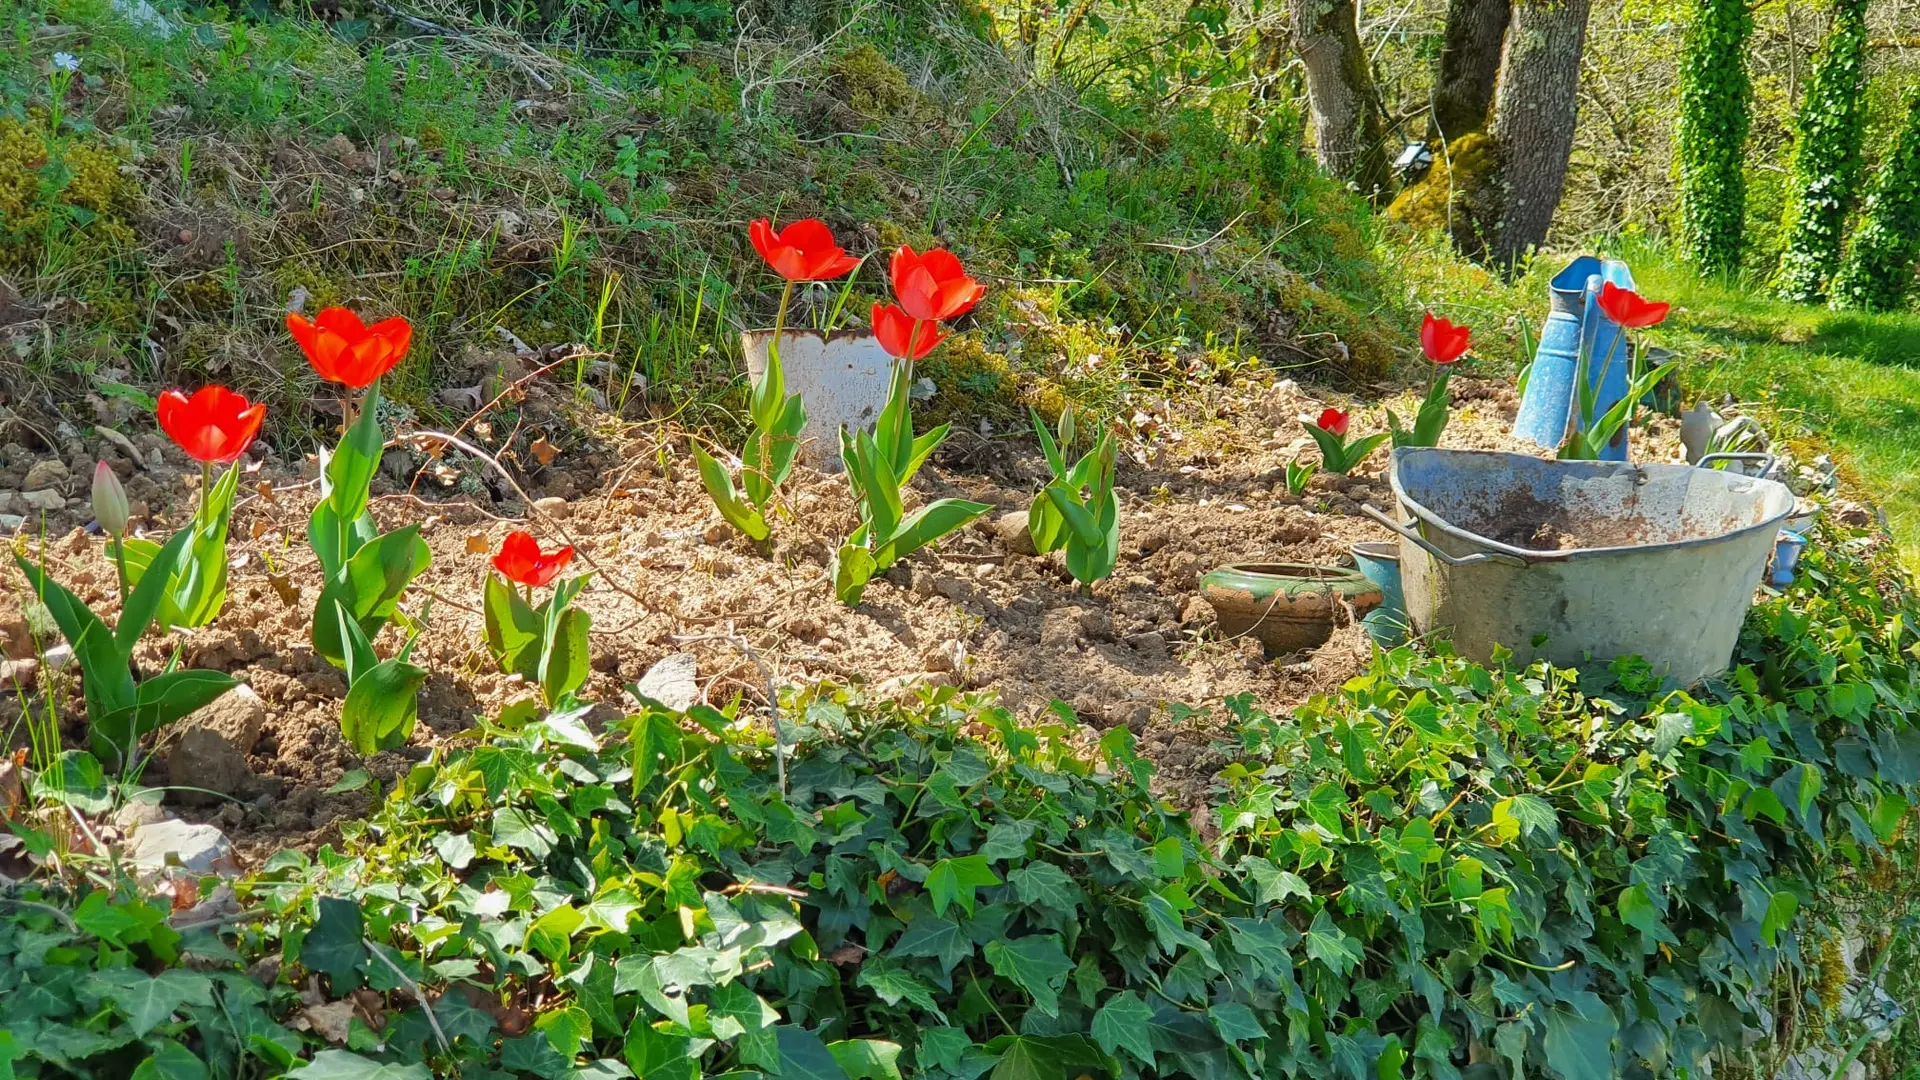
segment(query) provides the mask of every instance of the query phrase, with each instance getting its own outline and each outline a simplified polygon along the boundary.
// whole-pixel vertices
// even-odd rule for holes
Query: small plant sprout
[[[1029,533],[1039,554],[1063,548],[1066,566],[1076,580],[1087,586],[1112,574],[1118,558],[1118,500],[1114,485],[1117,451],[1110,431],[1102,429],[1093,447],[1070,468],[1066,465],[1062,447],[1070,445],[1075,431],[1071,409],[1063,410],[1057,442],[1036,411],[1030,414],[1053,478],[1035,499],[1029,511]]]
[[[1314,438],[1322,457],[1322,468],[1331,473],[1345,475],[1364,461],[1371,452],[1390,438],[1390,432],[1381,432],[1348,441],[1347,434],[1352,419],[1349,412],[1329,407],[1311,424],[1302,423],[1306,431]]]
[[[382,535],[369,511],[371,481],[378,470],[386,442],[379,422],[379,378],[403,360],[411,343],[411,325],[403,318],[390,318],[368,326],[353,311],[327,308],[311,321],[294,312],[287,315],[287,327],[318,375],[347,389],[364,391],[359,400],[342,402],[349,426],[335,449],[320,452],[320,498],[309,519],[308,536],[325,576],[310,622],[314,651],[348,672],[349,689],[342,730],[357,748],[401,745],[412,728],[424,671],[407,663],[411,637],[397,658],[382,663],[374,655],[371,642],[395,615],[407,585],[428,565],[432,556],[415,523]]]
[[[1289,495],[1299,497],[1305,493],[1312,477],[1319,469],[1318,463],[1297,458],[1287,463],[1285,477],[1286,489]]]
[[[191,540],[184,556],[174,565],[156,614],[162,629],[201,627],[211,622],[224,607],[227,591],[227,547],[231,511],[241,471],[238,461],[259,433],[266,406],[250,403],[245,396],[221,386],[207,386],[189,396],[178,390],[166,390],[156,401],[158,426],[190,457],[202,464],[202,479],[199,503],[189,529]],[[160,550],[155,542],[134,537],[115,540],[130,590],[143,582]],[[216,480],[214,470],[216,465],[229,466]]]
[[[1397,416],[1389,409],[1387,415],[1393,447],[1436,447],[1448,421],[1450,407],[1449,384],[1453,365],[1466,353],[1470,344],[1470,329],[1463,325],[1457,326],[1428,312],[1424,317],[1420,333],[1420,343],[1423,354],[1434,365],[1435,373],[1428,392],[1420,405],[1412,429],[1403,429]]]
[[[753,429],[741,454],[740,489],[721,463],[696,443],[692,449],[703,484],[725,521],[754,541],[764,541],[772,535],[766,514],[776,491],[791,471],[799,446],[798,437],[807,417],[799,395],[787,396],[779,349],[795,284],[842,277],[859,266],[860,260],[845,253],[824,223],[804,218],[775,233],[768,219],[759,219],[749,227],[750,241],[763,258],[785,280],[763,374],[748,396]]]
[[[1648,370],[1643,353],[1631,358],[1629,372],[1635,372],[1623,396],[1602,415],[1596,416],[1599,385],[1603,383],[1630,329],[1645,329],[1663,321],[1670,310],[1670,304],[1647,301],[1632,290],[1622,289],[1607,281],[1602,287],[1598,302],[1603,313],[1620,327],[1597,376],[1589,379],[1589,357],[1584,350],[1579,357],[1574,382],[1579,416],[1556,455],[1561,460],[1597,460],[1629,424],[1636,406],[1668,375],[1678,368],[1673,362]]]
[[[505,673],[517,674],[541,688],[543,699],[550,708],[557,707],[584,684],[589,669],[588,636],[590,615],[570,605],[592,575],[585,574],[559,581],[545,602],[534,605],[533,590],[551,585],[573,560],[574,549],[567,545],[546,553],[531,534],[517,530],[506,537],[491,563],[499,575],[487,574],[483,603],[488,651]]]
[[[944,336],[931,312],[948,319],[969,311],[984,292],[951,254],[939,249],[921,255],[904,246],[894,256],[891,275],[898,305],[874,306],[873,316],[877,339],[896,359],[890,380],[889,396],[872,432],[841,430],[841,445],[849,482],[860,508],[861,522],[837,552],[830,570],[837,598],[850,606],[858,604],[870,579],[904,556],[930,544],[991,509],[987,504],[952,498],[938,500],[908,515],[900,496],[934,449],[946,438],[950,427],[944,424],[915,439],[910,414],[912,363],[927,352],[920,344],[930,339],[936,343]]]
[[[158,616],[166,600],[167,588],[197,535],[192,528],[176,532],[146,563],[147,574],[126,596],[116,625],[111,629],[74,594],[53,580],[44,569],[15,553],[14,560],[72,648],[82,670],[90,742],[97,756],[126,765],[133,762],[135,746],[142,735],[196,711],[238,684],[231,676],[218,671],[176,670],[172,662],[164,673],[137,682],[131,655],[141,636]]]

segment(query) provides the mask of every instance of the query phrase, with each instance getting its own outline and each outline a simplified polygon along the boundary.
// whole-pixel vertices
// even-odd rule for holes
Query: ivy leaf
[[[1008,872],[1007,880],[1014,888],[1016,897],[1024,904],[1052,912],[1068,912],[1078,908],[1086,896],[1078,885],[1057,865],[1045,862],[1036,862]]]
[[[1789,926],[1797,913],[1800,901],[1797,895],[1782,885],[1771,894],[1760,928],[1761,935],[1769,947],[1775,947],[1778,933]]]
[[[577,1056],[583,1043],[590,1039],[592,1032],[592,1021],[584,1009],[573,1006],[543,1013],[536,1022],[536,1028],[545,1034],[552,1048],[563,1058],[570,1062]]]
[[[1038,828],[1040,823],[1027,819],[1015,819],[995,823],[989,830],[979,854],[989,860],[1006,860],[1023,859],[1027,856],[1026,845]]]
[[[496,811],[492,818],[492,836],[494,842],[524,852],[534,860],[544,860],[551,852],[557,836],[549,826],[531,820],[519,808],[507,807]]]
[[[1560,1003],[1546,1013],[1543,1045],[1548,1065],[1565,1080],[1611,1080],[1615,1075],[1612,1041],[1617,1027],[1613,1014],[1597,996],[1589,992],[1580,992],[1571,996],[1576,1009]]]
[[[359,905],[352,901],[334,897],[321,897],[318,901],[318,918],[300,945],[298,960],[307,969],[327,974],[336,993],[343,994],[359,986],[358,966],[368,957],[364,941],[364,920]]]
[[[154,1053],[140,1064],[131,1075],[131,1080],[210,1080],[206,1064],[196,1055],[178,1042],[171,1039],[162,1039],[153,1045]],[[6,1073],[12,1073],[9,1066]]]
[[[1266,1038],[1268,1034],[1249,1007],[1239,1002],[1227,1002],[1209,1007],[1208,1014],[1218,1032],[1229,1042],[1236,1042]]]
[[[463,870],[470,864],[476,853],[475,847],[467,832],[437,832],[432,836],[431,845],[443,861],[453,870]]]
[[[947,1026],[920,1030],[919,1041],[914,1051],[915,1063],[918,1069],[937,1068],[953,1071],[959,1064],[964,1054],[972,1045],[971,1039],[964,1029]]]
[[[989,867],[987,859],[980,854],[940,860],[930,869],[925,885],[936,916],[943,913],[947,906],[956,900],[970,916],[975,910],[976,888],[1002,884],[1002,880]]]
[[[984,956],[996,973],[1011,980],[1032,996],[1036,1007],[1047,1016],[1058,1016],[1058,993],[1074,966],[1062,947],[1060,935],[1048,934],[989,942],[984,950]]]
[[[870,1039],[849,1039],[828,1044],[827,1048],[841,1068],[853,1080],[902,1080],[898,1062],[902,1049],[898,1043]]]
[[[582,910],[585,919],[584,928],[603,930],[623,934],[628,932],[628,920],[632,913],[643,906],[642,900],[629,889],[618,887],[603,892],[587,904]]]
[[[426,1065],[418,1063],[408,1064],[377,1062],[346,1050],[330,1049],[317,1052],[306,1066],[289,1074],[290,1080],[433,1080],[432,1074]]]
[[[783,1080],[847,1080],[847,1074],[833,1053],[818,1036],[804,1028],[792,1025],[783,1025],[774,1029],[778,1054],[778,1064],[773,1074]],[[646,1077],[646,1073],[636,1069],[637,1074]]]
[[[776,1024],[780,1018],[779,1013],[744,983],[732,982],[713,988],[709,996],[708,1017],[717,1038],[729,1040],[749,1031],[758,1031]]]
[[[1311,897],[1311,891],[1305,880],[1297,874],[1279,868],[1264,858],[1248,856],[1240,861],[1239,868],[1253,878],[1257,888],[1255,899],[1259,904],[1283,904],[1289,896]]]
[[[926,1010],[945,1024],[947,1018],[935,1001],[931,988],[926,982],[888,955],[884,954],[868,957],[861,967],[855,983],[872,990],[888,1005],[896,1005],[905,1000]]]
[[[906,958],[923,957],[938,960],[944,968],[950,969],[974,954],[974,944],[955,921],[925,914],[908,924],[906,929],[890,951],[890,955]]]
[[[137,968],[118,968],[95,973],[92,978],[103,996],[124,1014],[132,1034],[138,1038],[165,1021],[186,1005],[211,1005],[212,980],[204,974],[176,968],[151,977]]]
[[[1105,1052],[1116,1055],[1123,1048],[1149,1068],[1154,1066],[1154,1053],[1150,1036],[1153,1013],[1136,992],[1128,990],[1112,996],[1095,1014],[1092,1023],[1092,1036]]]
[[[1316,915],[1305,935],[1305,944],[1308,955],[1324,964],[1337,975],[1344,977],[1365,958],[1360,942],[1343,931],[1334,923],[1324,906]]]

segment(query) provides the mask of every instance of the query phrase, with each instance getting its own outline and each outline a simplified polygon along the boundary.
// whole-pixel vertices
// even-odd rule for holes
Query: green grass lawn
[[[1690,364],[1684,376],[1689,387],[1724,389],[1743,402],[1758,403],[1771,415],[1776,432],[1826,445],[1885,509],[1909,566],[1920,565],[1920,315],[1911,312],[1877,315],[1838,312],[1775,301],[1756,288],[1706,282],[1668,264],[1636,263],[1635,277],[1644,295],[1673,302],[1677,310],[1659,335]]]

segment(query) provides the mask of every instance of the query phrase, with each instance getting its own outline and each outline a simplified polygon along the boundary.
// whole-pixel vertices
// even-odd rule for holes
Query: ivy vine
[[[1744,151],[1751,120],[1751,85],[1746,65],[1746,49],[1754,24],[1745,0],[1693,0],[1681,69],[1681,113],[1678,130],[1681,208],[1681,248],[1685,256],[1708,275],[1736,272],[1741,262],[1745,205]]]
[[[1821,301],[1840,258],[1844,228],[1856,194],[1865,120],[1863,93],[1867,0],[1834,0],[1831,24],[1798,117],[1798,134],[1793,165],[1793,200],[1788,207],[1787,238],[1773,285],[1778,295],[1785,300],[1808,303]]]
[[[1913,286],[1916,259],[1920,259],[1920,90],[1908,97],[1906,119],[1876,177],[1864,211],[1863,222],[1852,237],[1847,258],[1834,284],[1832,300],[1834,307],[1870,310],[1892,310],[1902,307]]]

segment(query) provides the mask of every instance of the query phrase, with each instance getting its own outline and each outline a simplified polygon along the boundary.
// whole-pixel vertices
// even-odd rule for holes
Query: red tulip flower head
[[[287,327],[321,378],[357,389],[364,388],[398,364],[410,346],[411,326],[406,319],[395,316],[366,327],[355,313],[341,306],[324,309],[312,322],[292,311],[287,314]]]
[[[874,304],[872,311],[871,324],[876,338],[884,350],[894,357],[915,361],[922,359],[947,336],[936,323],[924,320],[915,320],[897,305]]]
[[[957,257],[943,249],[932,249],[920,255],[909,246],[902,246],[893,256],[890,269],[893,290],[906,314],[915,320],[932,321],[949,320],[970,311],[984,294],[985,287],[966,274]]]
[[[1453,324],[1428,312],[1423,320],[1419,337],[1421,348],[1428,359],[1436,364],[1445,365],[1454,363],[1468,350],[1470,341],[1470,327]]]
[[[775,233],[768,219],[762,218],[751,223],[749,230],[751,244],[776,272],[790,281],[815,281],[841,277],[859,265],[859,260],[847,254],[835,240],[827,226],[817,219],[803,219],[791,223],[785,228]]]
[[[564,546],[550,552],[543,553],[537,540],[525,531],[514,531],[506,537],[499,551],[492,560],[492,566],[511,582],[530,587],[546,586],[568,566],[574,555],[574,547]]]
[[[156,415],[160,427],[192,458],[206,464],[229,463],[238,459],[258,434],[266,411],[265,404],[251,404],[245,396],[221,386],[202,387],[190,397],[178,390],[167,390],[157,400]]]
[[[1329,407],[1325,409],[1316,422],[1317,427],[1338,437],[1344,437],[1347,433],[1351,417],[1350,413]]]
[[[1647,301],[1634,291],[1620,288],[1607,281],[1603,286],[1597,302],[1607,317],[1623,328],[1637,329],[1653,326],[1664,320],[1670,309],[1669,303]]]

